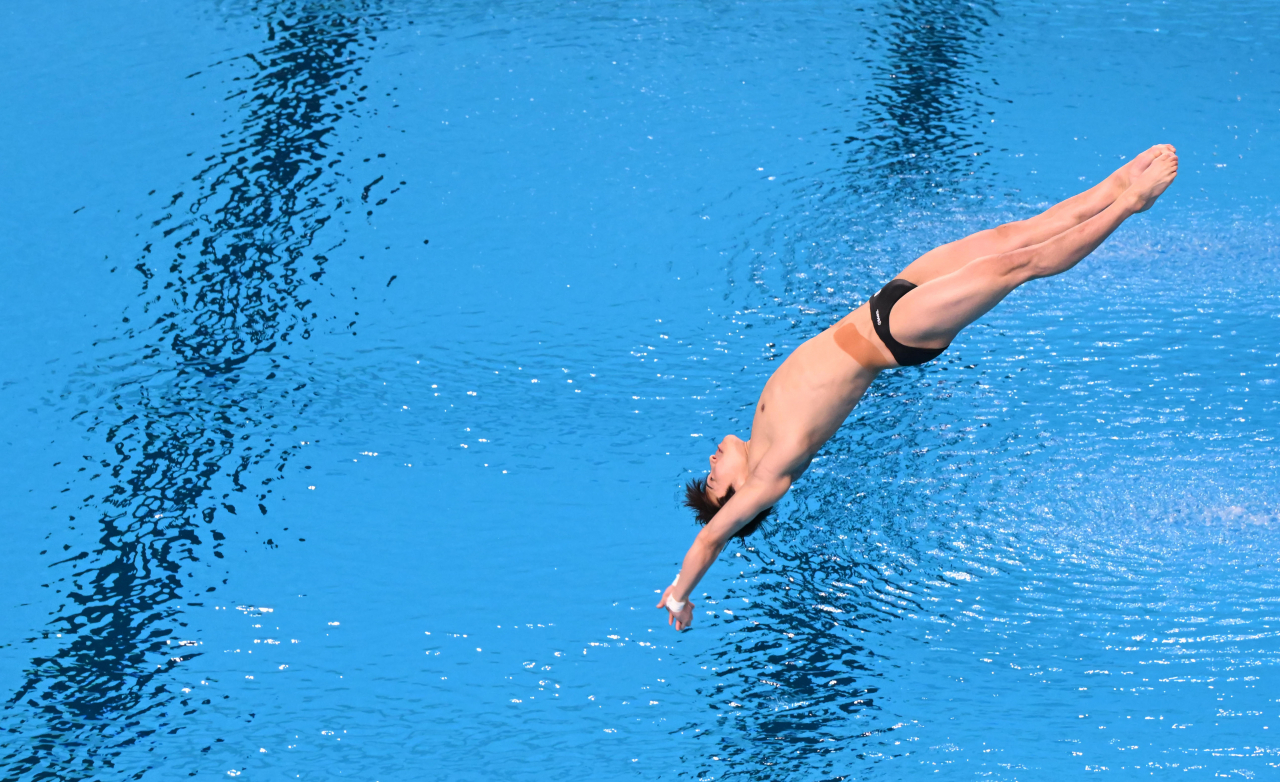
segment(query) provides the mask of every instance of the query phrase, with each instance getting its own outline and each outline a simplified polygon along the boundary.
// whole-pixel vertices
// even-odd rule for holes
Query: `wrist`
[[[667,595],[665,605],[672,613],[679,613],[684,610],[687,604],[687,600],[679,600],[676,596],[678,585],[680,578],[678,573],[671,585],[671,588]]]

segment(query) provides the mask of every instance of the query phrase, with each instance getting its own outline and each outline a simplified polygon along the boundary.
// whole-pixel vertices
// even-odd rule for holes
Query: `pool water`
[[[1280,211],[1280,8],[1272,4],[952,2],[597,3],[19,2],[3,11],[6,176],[0,230],[6,275],[0,408],[5,545],[0,548],[0,768],[4,779],[733,779],[778,780],[1271,778],[1280,762]],[[678,496],[725,432],[747,436],[756,394],[787,352],[859,303],[920,252],[978,229],[1028,216],[1086,187],[1153,142],[1177,144],[1182,172],[1166,196],[1070,273],[1020,288],[931,365],[884,374],[759,534],[728,549],[697,590],[694,630],[676,635],[653,605],[697,530]]]

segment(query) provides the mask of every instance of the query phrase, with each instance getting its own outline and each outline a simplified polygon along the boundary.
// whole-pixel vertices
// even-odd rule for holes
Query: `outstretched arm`
[[[674,623],[677,630],[687,629],[692,621],[693,604],[689,600],[690,595],[732,536],[758,514],[776,503],[790,489],[791,479],[786,476],[762,476],[756,473],[720,509],[712,519],[699,533],[686,555],[676,582],[665,590],[657,607],[667,607],[669,612],[669,624]],[[668,603],[669,596],[675,604],[684,604],[681,610],[673,611]]]

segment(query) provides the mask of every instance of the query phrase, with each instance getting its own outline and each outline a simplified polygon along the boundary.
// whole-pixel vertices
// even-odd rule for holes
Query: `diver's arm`
[[[761,512],[781,499],[790,488],[791,477],[783,475],[760,475],[757,471],[725,504],[699,533],[685,556],[677,582],[665,590],[657,606],[662,608],[670,595],[676,602],[685,602],[685,609],[677,613],[669,610],[669,624],[674,622],[678,631],[685,629],[691,624],[693,606],[689,601],[690,595],[732,536]]]

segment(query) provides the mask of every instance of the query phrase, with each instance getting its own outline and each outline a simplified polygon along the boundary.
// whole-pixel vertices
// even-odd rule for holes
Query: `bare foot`
[[[1112,175],[1122,192],[1130,186],[1163,151],[1176,152],[1172,145],[1166,144],[1157,144],[1141,153],[1115,171]]]
[[[1146,211],[1167,188],[1177,175],[1178,159],[1171,147],[1160,152],[1156,157],[1136,178],[1122,196],[1129,204],[1135,213]]]

